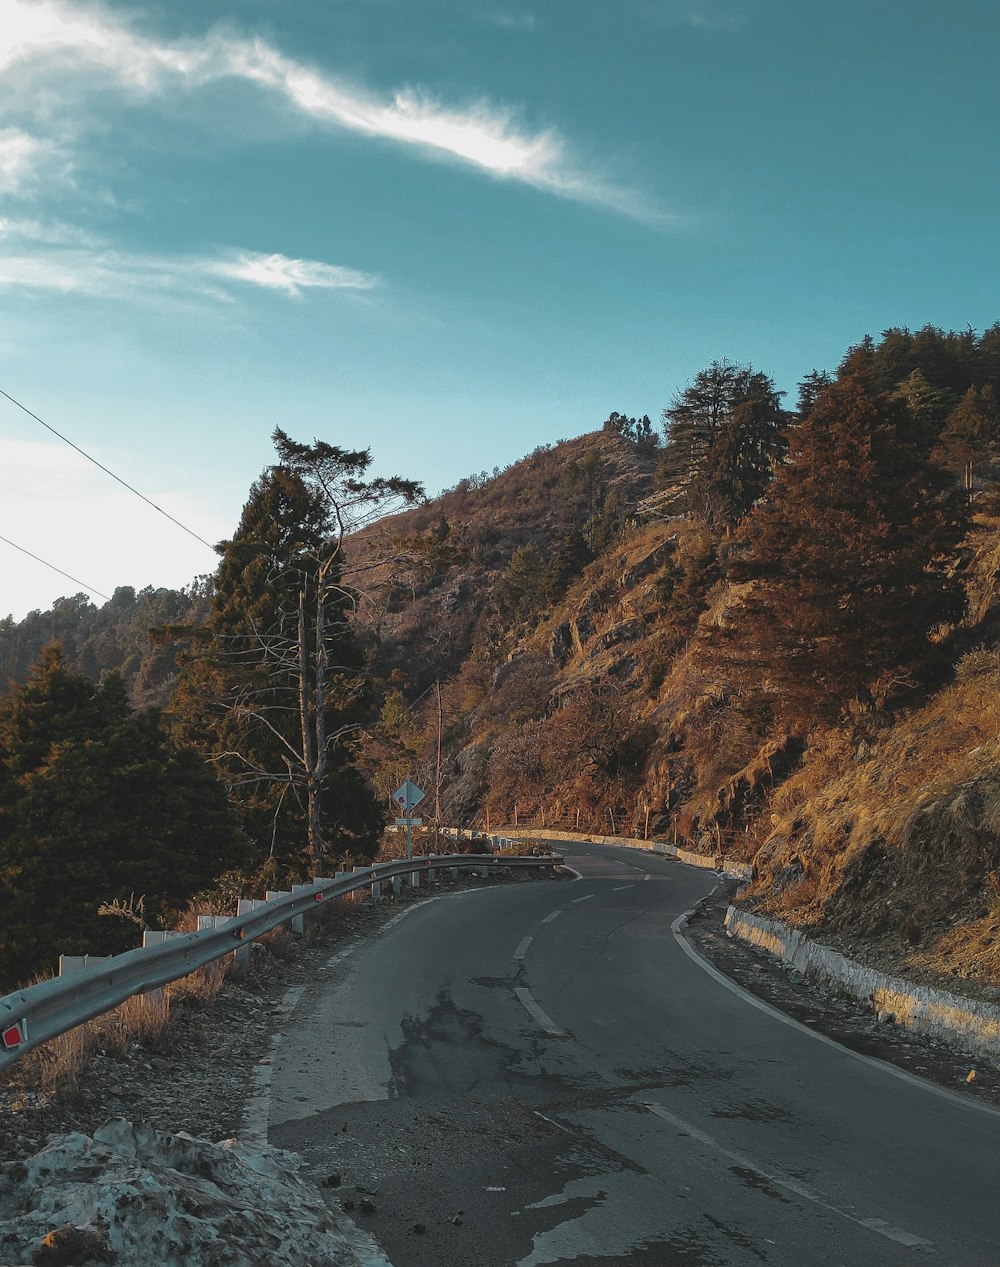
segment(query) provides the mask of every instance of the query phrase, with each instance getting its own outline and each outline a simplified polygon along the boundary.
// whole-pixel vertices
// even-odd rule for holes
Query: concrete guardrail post
[[[304,935],[304,914],[293,917],[290,923],[291,929],[293,933],[300,935]],[[297,884],[292,884],[291,889],[291,893],[301,892],[310,887],[309,885]]]
[[[90,967],[105,963],[112,957],[110,956],[85,955],[80,956],[60,955],[58,976],[64,976],[84,970]]]
[[[143,933],[142,948],[161,945],[170,940],[185,936],[183,932],[171,930],[158,930],[144,929]],[[165,992],[162,987],[157,987],[140,995],[144,1000],[148,1000],[154,1006],[161,1006]]]
[[[242,898],[238,900],[237,917],[250,914],[263,907],[267,904],[267,899]],[[251,951],[252,941],[243,940],[234,953],[234,961],[237,966],[242,967],[246,966],[249,962]],[[207,917],[216,919],[224,923],[224,917]],[[206,917],[199,917],[199,927],[202,918]]]

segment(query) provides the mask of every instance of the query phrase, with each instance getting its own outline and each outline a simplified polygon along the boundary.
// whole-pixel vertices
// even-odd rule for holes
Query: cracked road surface
[[[672,934],[673,921],[715,885],[715,876],[643,854],[597,845],[561,844],[581,881],[499,886],[417,905],[307,988],[290,1018],[273,1073],[269,1139],[303,1154],[333,1204],[349,1207],[397,1267],[534,1267],[557,1263],[667,1267],[767,1264],[777,1267],[995,1266],[1000,1260],[1000,1220],[996,1205],[1000,1117],[783,1023],[706,972]]]

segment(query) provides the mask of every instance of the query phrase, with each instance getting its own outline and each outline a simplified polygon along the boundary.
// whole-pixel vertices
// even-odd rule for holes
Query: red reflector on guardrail
[[[0,1032],[0,1041],[5,1050],[15,1049],[27,1040],[27,1024],[25,1020],[21,1020]]]
[[[324,895],[321,893],[317,893],[315,896],[315,901],[319,902],[323,901]]]

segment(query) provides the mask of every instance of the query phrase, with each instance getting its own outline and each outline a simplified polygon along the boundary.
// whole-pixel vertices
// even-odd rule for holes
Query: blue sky
[[[891,325],[985,328],[1000,318],[997,287],[998,7],[989,0],[847,0],[828,6],[793,0],[311,0],[157,0],[144,4],[0,0],[0,386],[211,542],[231,534],[251,482],[272,457],[269,435],[277,424],[296,438],[372,448],[377,472],[409,474],[434,493],[470,473],[505,466],[540,444],[596,429],[612,410],[657,418],[672,394],[716,356],[754,363],[790,394],[809,369],[834,367],[848,344]],[[0,398],[0,533],[93,587],[178,585],[215,567],[215,555],[132,497]],[[19,616],[80,588],[0,543],[0,612]]]

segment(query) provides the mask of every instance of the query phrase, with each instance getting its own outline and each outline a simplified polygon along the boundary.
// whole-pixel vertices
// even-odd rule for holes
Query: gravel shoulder
[[[687,935],[702,955],[727,976],[760,999],[811,1028],[856,1051],[894,1065],[973,1101],[1000,1107],[1000,1066],[997,1062],[895,1024],[879,1021],[870,1006],[785,967],[777,958],[726,933],[723,921],[738,885],[726,880],[697,906],[688,921]],[[967,1081],[972,1070],[976,1077]]]

